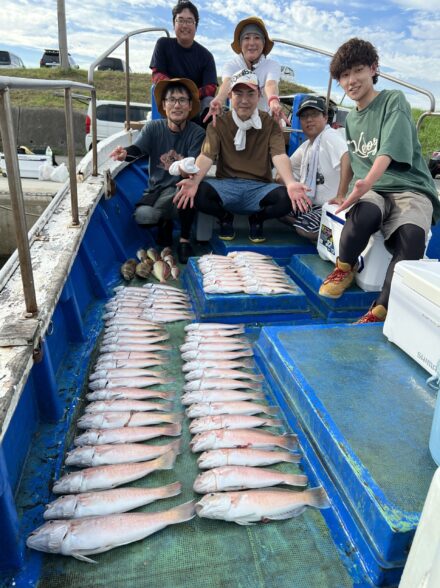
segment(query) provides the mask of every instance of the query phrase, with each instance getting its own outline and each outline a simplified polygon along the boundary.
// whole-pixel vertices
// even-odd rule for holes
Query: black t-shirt
[[[193,81],[199,89],[210,84],[217,84],[217,77],[216,68],[213,56],[205,47],[194,41],[190,48],[185,48],[179,45],[176,38],[161,37],[157,41],[149,67],[169,76],[171,78],[187,78]]]

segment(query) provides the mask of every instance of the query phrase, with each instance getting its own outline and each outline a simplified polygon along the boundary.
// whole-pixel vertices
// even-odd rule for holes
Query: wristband
[[[280,102],[279,96],[275,95],[271,95],[268,99],[268,103],[270,107],[270,105],[271,101],[276,100],[279,102]]]

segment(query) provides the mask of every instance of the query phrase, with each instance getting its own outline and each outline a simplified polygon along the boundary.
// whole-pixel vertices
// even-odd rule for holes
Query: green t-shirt
[[[351,164],[354,175],[353,180],[363,179],[369,172],[377,156],[387,154],[392,160],[389,166],[373,188],[377,192],[394,192],[413,191],[427,195],[433,203],[433,218],[436,223],[440,218],[440,202],[436,187],[423,157],[415,126],[412,120],[410,106],[400,90],[382,90],[366,108],[360,111],[354,109],[349,114],[346,121],[346,134]]]

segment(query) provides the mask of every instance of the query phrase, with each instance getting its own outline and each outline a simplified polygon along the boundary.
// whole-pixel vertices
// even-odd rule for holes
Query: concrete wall
[[[16,248],[16,243],[15,228],[10,199],[9,194],[0,194],[0,257],[5,257],[10,255]],[[26,216],[27,226],[29,230],[52,200],[52,196],[48,195],[24,195],[24,201]]]
[[[24,145],[33,150],[45,150],[49,144],[55,154],[67,154],[66,139],[66,127],[64,109],[27,107],[12,108],[15,134],[17,141],[17,146]],[[85,154],[85,124],[86,112],[74,111],[74,123],[75,148],[77,156]],[[0,150],[1,148],[1,139],[0,137]]]

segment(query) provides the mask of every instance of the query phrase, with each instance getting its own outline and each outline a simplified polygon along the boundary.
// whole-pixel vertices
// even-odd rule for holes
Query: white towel
[[[306,155],[302,160],[300,170],[300,182],[305,184],[309,187],[308,196],[312,201],[316,196],[316,183],[318,166],[319,156],[319,151],[322,134],[330,125],[326,125],[323,131],[316,137],[314,141],[308,149]]]
[[[234,109],[232,109],[232,117],[234,121],[238,128],[237,132],[234,138],[234,143],[236,151],[241,151],[245,149],[246,145],[246,133],[250,128],[261,129],[262,127],[262,122],[257,109],[256,108],[251,117],[245,121],[242,121],[238,116]]]

